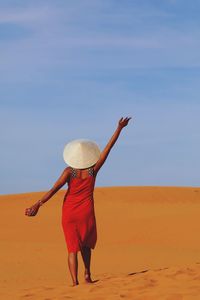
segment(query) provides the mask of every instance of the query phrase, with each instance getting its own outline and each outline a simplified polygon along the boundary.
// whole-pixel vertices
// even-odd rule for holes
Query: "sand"
[[[200,299],[200,220],[200,188],[186,187],[97,187],[94,194],[98,237],[96,248],[92,252],[91,268],[93,284],[85,284],[83,276],[84,269],[80,251],[78,255],[79,265],[79,286],[71,287],[71,279],[67,263],[67,250],[61,225],[61,211],[64,194],[67,190],[61,190],[42,206],[35,217],[24,216],[25,209],[35,203],[46,191],[39,192],[0,196],[0,207],[1,211],[0,226],[0,257],[1,261],[0,276],[0,300],[30,299],[45,300],[58,299],[103,300],[126,299],[157,300]]]

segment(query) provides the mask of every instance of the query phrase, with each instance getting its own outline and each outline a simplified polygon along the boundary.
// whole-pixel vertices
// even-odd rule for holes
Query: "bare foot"
[[[79,282],[72,282],[74,283],[70,286],[73,287],[79,285]]]
[[[84,274],[85,280],[85,282],[88,283],[93,283],[92,279],[91,281],[90,272],[89,274],[87,273]]]

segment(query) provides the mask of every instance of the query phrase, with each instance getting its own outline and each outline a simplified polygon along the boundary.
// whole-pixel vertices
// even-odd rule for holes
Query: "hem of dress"
[[[71,250],[68,249],[68,253],[71,252],[80,252],[81,251],[81,247],[78,247],[80,248],[73,250],[75,249]],[[89,245],[85,245],[82,247],[87,247],[93,250],[94,250],[96,245],[93,246]]]

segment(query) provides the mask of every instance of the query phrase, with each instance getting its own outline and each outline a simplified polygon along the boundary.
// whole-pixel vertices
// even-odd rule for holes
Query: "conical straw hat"
[[[81,169],[88,168],[96,163],[100,157],[101,152],[97,144],[93,141],[86,139],[76,139],[66,144],[64,148],[63,155],[64,161],[70,166],[74,168]]]

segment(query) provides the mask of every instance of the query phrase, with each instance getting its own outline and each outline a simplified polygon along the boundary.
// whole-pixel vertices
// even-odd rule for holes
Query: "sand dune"
[[[168,300],[191,299],[200,299],[200,240],[199,236],[200,226],[200,188],[160,187],[106,187],[95,189],[95,207],[97,223],[98,239],[96,247],[92,252],[92,278],[96,283],[86,285],[83,281],[83,264],[79,252],[79,286],[71,287],[71,280],[67,264],[67,251],[61,226],[61,208],[65,190],[61,190],[44,205],[35,217],[28,217],[24,215],[25,208],[35,203],[45,192],[17,194],[0,196],[1,217],[0,224],[1,238],[0,299],[47,299],[92,299],[96,300],[105,299],[164,299]]]

